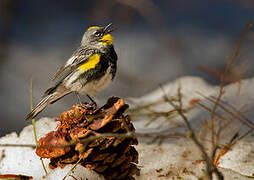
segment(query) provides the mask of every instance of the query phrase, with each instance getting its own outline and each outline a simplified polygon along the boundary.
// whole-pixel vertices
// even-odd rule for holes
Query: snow
[[[190,139],[186,138],[171,138],[160,145],[156,143],[146,144],[144,139],[139,139],[140,143],[136,147],[139,153],[139,165],[141,169],[141,175],[136,177],[137,180],[150,179],[171,179],[176,178],[193,179],[197,179],[203,175],[205,170],[205,163],[202,158],[199,151]],[[46,177],[39,158],[35,153],[34,149],[26,147],[0,147],[0,174],[19,174],[31,176],[35,179],[61,179],[65,176],[72,166],[70,165],[62,169],[58,168],[52,171],[48,167],[48,160],[43,160],[49,173]],[[247,176],[252,176],[254,172],[254,137],[251,133],[249,136],[237,142],[219,161],[219,169],[223,174],[226,179],[248,179]],[[190,102],[194,99],[199,99],[210,108],[213,105],[198,94],[201,93],[207,96],[214,95],[218,92],[218,87],[214,87],[208,84],[200,78],[196,77],[184,77],[164,85],[163,88],[167,95],[174,96],[177,94],[177,90],[180,84],[183,97],[183,103],[184,107],[190,107]],[[237,94],[238,90],[238,84],[232,84],[225,87],[225,92],[223,99],[238,109],[243,108],[244,114],[248,117],[253,117],[254,93],[252,90],[254,85],[254,78],[242,81],[240,95]],[[185,129],[181,118],[175,116],[172,120],[164,122],[162,118],[148,126],[144,125],[151,117],[147,116],[139,117],[134,116],[132,119],[136,128],[137,132],[147,132],[158,131],[168,129],[177,131]],[[210,113],[196,105],[192,109],[186,113],[192,127],[202,134],[206,134],[206,138],[209,137],[209,133],[207,133],[202,125],[203,121],[210,119]],[[5,136],[0,138],[0,144],[35,144],[33,134],[33,129],[30,124],[18,135],[14,132]],[[144,96],[137,98],[128,98],[127,101],[132,109],[135,107],[146,105],[150,103],[162,100],[165,94],[159,87],[158,89]],[[36,126],[38,137],[42,137],[47,133],[55,129],[57,125],[53,118],[42,118],[36,122]],[[242,125],[233,117],[230,127],[225,130],[225,135],[220,141],[227,142],[235,132],[241,133],[246,132],[248,128]],[[101,176],[78,165],[71,174],[78,179],[84,178],[98,180],[103,179]],[[152,107],[152,111],[168,111],[173,108],[167,103],[163,102]],[[222,114],[226,117],[231,117],[222,109],[218,109],[218,113]],[[70,175],[67,179],[73,179]]]

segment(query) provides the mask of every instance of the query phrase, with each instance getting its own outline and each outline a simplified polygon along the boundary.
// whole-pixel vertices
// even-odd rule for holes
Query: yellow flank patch
[[[92,29],[99,28],[99,26],[93,26],[91,27],[90,27],[86,30],[88,31]]]
[[[87,61],[83,64],[78,67],[79,70],[86,71],[90,69],[96,68],[94,67],[99,63],[100,59],[100,55],[99,54],[95,54],[93,55],[90,57],[89,57],[88,61]]]
[[[111,45],[113,42],[113,37],[109,34],[104,35],[100,40],[100,44],[101,43],[105,45]]]

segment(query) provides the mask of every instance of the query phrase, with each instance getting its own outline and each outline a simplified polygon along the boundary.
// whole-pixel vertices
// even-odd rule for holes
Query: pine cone
[[[133,146],[139,144],[135,136],[126,136],[127,132],[135,133],[135,129],[131,123],[129,116],[124,116],[123,114],[128,107],[121,98],[113,97],[108,100],[108,101],[103,107],[99,108],[93,104],[85,104],[84,107],[76,105],[70,110],[62,113],[58,119],[59,123],[57,130],[49,133],[44,137],[39,140],[39,145],[36,151],[37,155],[43,158],[50,158],[49,168],[53,169],[57,167],[63,167],[69,164],[75,164],[80,159],[80,164],[90,170],[94,170],[98,173],[103,175],[106,180],[117,179],[132,179],[134,174],[139,174],[139,170],[136,165],[138,162],[138,153]],[[108,133],[105,136],[104,133]]]

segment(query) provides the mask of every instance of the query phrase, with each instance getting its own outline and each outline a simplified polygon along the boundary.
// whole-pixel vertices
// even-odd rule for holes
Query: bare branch
[[[214,139],[214,134],[215,136],[214,129],[214,118],[215,114],[214,114],[218,106],[219,102],[221,99],[224,93],[224,86],[226,77],[233,64],[234,63],[236,58],[239,54],[241,45],[242,45],[243,39],[246,34],[249,27],[253,25],[250,21],[249,23],[245,24],[244,30],[243,31],[238,42],[237,48],[235,50],[230,60],[227,64],[224,72],[221,77],[220,84],[219,94],[218,95],[215,103],[214,104],[211,114],[211,119],[212,135],[213,149],[215,148]]]
[[[219,180],[223,180],[224,178],[222,174],[218,171],[217,167],[214,166],[213,162],[209,157],[204,147],[199,141],[196,136],[187,118],[182,111],[182,98],[180,90],[182,89],[178,88],[179,106],[178,106],[173,102],[169,99],[164,90],[162,86],[161,87],[161,88],[164,93],[164,95],[165,101],[169,103],[179,114],[182,118],[186,125],[188,130],[189,130],[189,136],[200,150],[206,162],[206,168],[207,176],[208,176],[210,180],[212,180],[212,174],[215,173]]]

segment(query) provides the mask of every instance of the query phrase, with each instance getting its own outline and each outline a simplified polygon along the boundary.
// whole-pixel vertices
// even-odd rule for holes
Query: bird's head
[[[81,43],[81,45],[87,45],[102,46],[106,47],[111,45],[113,42],[113,38],[110,33],[113,31],[112,27],[112,23],[109,24],[103,27],[95,26],[89,27],[84,34]]]

